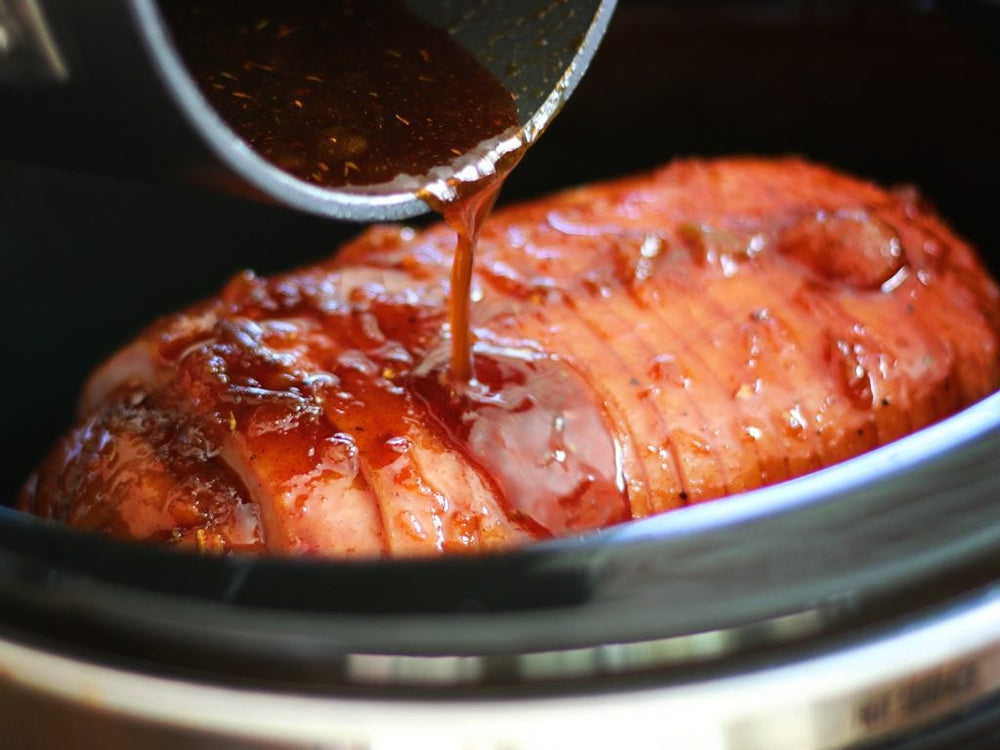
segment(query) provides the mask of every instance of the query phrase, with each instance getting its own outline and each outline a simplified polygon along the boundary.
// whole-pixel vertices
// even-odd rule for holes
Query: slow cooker
[[[609,746],[703,748],[985,748],[1000,745],[1000,451],[1000,394],[933,426],[849,462],[779,485],[596,533],[482,557],[354,562],[192,556],[84,535],[0,507],[0,748],[532,748]],[[502,200],[510,202],[587,181],[646,169],[680,155],[796,153],[887,184],[915,184],[1000,274],[996,175],[1000,173],[1000,5],[993,0],[752,0],[721,2],[621,0],[602,47],[568,105],[509,181]],[[71,419],[75,396],[88,370],[153,318],[211,293],[241,267],[267,273],[325,256],[360,227],[233,199],[187,185],[121,180],[11,163],[0,164],[0,259],[6,311],[2,483],[4,501],[12,505],[20,484]]]

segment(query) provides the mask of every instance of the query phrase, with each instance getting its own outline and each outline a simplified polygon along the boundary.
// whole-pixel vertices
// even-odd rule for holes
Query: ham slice
[[[1000,294],[973,253],[911,189],[891,191],[797,159],[681,160],[650,174],[582,188],[500,211],[483,228],[473,279],[474,380],[456,383],[448,374],[447,284],[455,236],[446,228],[372,227],[326,262],[268,279],[241,273],[216,298],[157,322],[98,370],[83,392],[80,420],[28,482],[19,504],[24,510],[111,535],[219,552],[238,551],[338,557],[435,554],[504,548],[554,536],[575,534],[781,481],[844,460],[946,417],[1000,386]]]

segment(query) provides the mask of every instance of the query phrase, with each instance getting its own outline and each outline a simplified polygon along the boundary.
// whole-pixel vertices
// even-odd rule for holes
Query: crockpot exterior
[[[438,560],[347,563],[194,557],[90,537],[0,508],[0,740],[13,747],[60,743],[81,730],[104,746],[307,747],[550,747],[556,744],[715,747],[842,747],[862,742],[950,747],[996,731],[994,696],[1000,687],[1000,487],[992,467],[1000,449],[1000,396],[994,396],[939,424],[853,461],[774,487],[579,538],[556,541],[509,554]],[[659,3],[622,0],[605,43],[572,101],[510,180],[506,201],[651,166],[682,154],[798,153],[886,183],[915,183],[1000,270],[994,178],[1000,171],[1000,56],[994,3],[827,2]],[[207,294],[243,265],[267,272],[321,257],[359,228],[180,188],[118,182],[4,165],[0,173],[0,232],[9,327],[3,485],[8,499],[70,417],[74,395],[89,368],[156,315]]]

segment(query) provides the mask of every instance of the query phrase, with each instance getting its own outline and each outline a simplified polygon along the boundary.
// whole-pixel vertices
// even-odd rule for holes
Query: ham
[[[21,509],[109,535],[214,552],[247,552],[336,557],[409,556],[502,549],[560,535],[572,535],[775,483],[845,460],[935,422],[996,390],[1000,382],[1000,293],[974,254],[912,189],[890,190],[796,159],[681,160],[651,173],[577,189],[496,212],[482,229],[472,282],[473,380],[459,383],[449,374],[449,270],[456,237],[443,223],[421,231],[401,226],[374,226],[322,263],[267,279],[241,273],[215,298],[157,322],[96,371],[84,390],[78,424],[62,438],[22,492]]]

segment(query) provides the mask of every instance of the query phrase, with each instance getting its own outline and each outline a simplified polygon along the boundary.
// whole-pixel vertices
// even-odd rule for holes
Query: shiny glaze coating
[[[682,160],[648,175],[578,189],[497,212],[483,227],[472,281],[473,380],[461,384],[449,376],[448,297],[454,234],[442,223],[421,232],[405,227],[376,226],[345,246],[329,261],[269,279],[241,273],[214,299],[157,323],[98,370],[84,391],[80,422],[59,444],[23,492],[21,508],[107,534],[216,551],[237,550],[316,555],[416,555],[501,548],[555,535],[574,534],[799,476],[895,439],[981,399],[999,386],[1000,295],[969,247],[951,232],[912,189],[889,191],[800,160]]]

